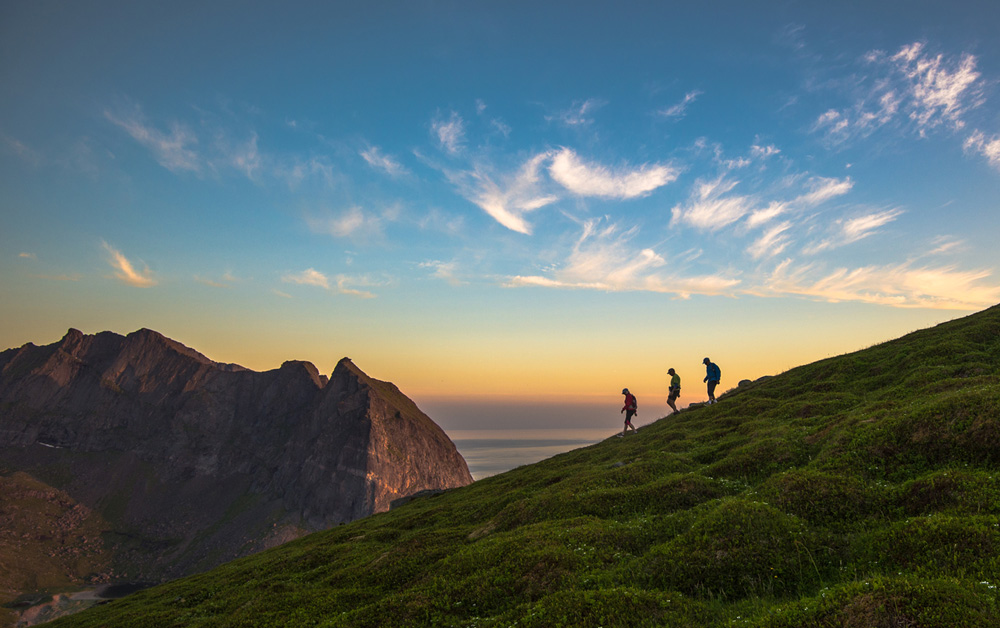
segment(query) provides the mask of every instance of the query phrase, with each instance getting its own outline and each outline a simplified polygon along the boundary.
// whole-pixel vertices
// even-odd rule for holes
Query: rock
[[[738,383],[738,387],[743,387],[749,385],[753,383],[751,380],[745,379],[744,380],[740,380]]]
[[[109,332],[89,336],[71,328],[61,341],[47,346],[26,345],[0,353],[0,459],[6,472],[24,471],[69,494],[82,505],[100,513],[112,528],[103,536],[114,552],[113,569],[136,580],[156,580],[200,571],[307,533],[389,509],[391,502],[422,491],[460,487],[473,481],[465,461],[445,433],[393,384],[370,378],[348,359],[340,360],[329,379],[308,362],[288,361],[277,369],[259,373],[233,364],[222,364],[146,328],[123,337]]]

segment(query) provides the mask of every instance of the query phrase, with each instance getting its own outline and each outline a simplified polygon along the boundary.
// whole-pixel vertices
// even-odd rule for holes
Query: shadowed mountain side
[[[310,532],[386,510],[393,499],[424,490],[453,488],[472,482],[466,464],[444,432],[391,384],[372,379],[345,358],[328,380],[307,362],[287,362],[273,371],[256,372],[234,365],[220,364],[155,332],[146,329],[124,336],[106,332],[90,336],[71,329],[59,343],[40,347],[30,344],[0,353],[0,473],[25,472],[99,513],[110,527],[103,536],[112,552],[111,579],[156,580],[198,571]]]
[[[865,628],[976,628],[1000,625],[1000,309],[995,308],[861,351],[811,364],[734,389],[717,403],[664,418],[622,438],[614,437],[441,494],[420,496],[391,511],[311,535],[288,544],[58,620],[53,627],[250,626],[322,625],[331,627],[440,626],[522,627],[575,626],[799,628],[803,626]]]

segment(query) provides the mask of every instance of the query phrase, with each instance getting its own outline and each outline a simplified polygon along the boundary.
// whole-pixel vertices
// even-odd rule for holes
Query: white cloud
[[[754,259],[769,258],[779,255],[789,244],[789,240],[788,229],[792,226],[790,222],[785,221],[770,228],[751,245],[747,251]]]
[[[922,131],[947,121],[960,129],[964,124],[961,117],[967,109],[981,105],[981,95],[976,83],[980,75],[976,70],[976,57],[964,54],[958,62],[947,63],[941,54],[932,57],[924,53],[924,44],[917,42],[902,48],[891,59],[910,82],[910,93],[913,99],[910,116]]]
[[[329,290],[330,284],[328,277],[322,273],[312,268],[310,268],[299,273],[286,275],[282,277],[282,281],[301,285],[309,285],[323,288]]]
[[[700,229],[717,230],[736,222],[751,210],[753,202],[749,197],[737,195],[725,196],[740,182],[736,181],[726,181],[723,176],[711,181],[700,180],[696,184],[690,199],[686,205],[677,205],[672,210],[671,225],[683,222]]]
[[[796,198],[792,203],[796,205],[800,205],[810,207],[819,205],[831,199],[848,193],[854,187],[854,182],[848,177],[842,180],[833,178],[817,177],[813,177],[806,183],[810,190]]]
[[[853,301],[908,308],[976,310],[996,304],[1000,299],[1000,286],[984,284],[983,280],[992,275],[986,270],[960,271],[952,267],[914,267],[911,263],[883,266],[870,266],[851,269],[839,268],[825,274],[819,266],[811,265],[793,269],[791,260],[784,260],[761,287],[747,292],[766,296],[799,295],[830,302]]]
[[[192,147],[198,143],[196,136],[184,126],[178,123],[173,124],[169,133],[164,132],[149,125],[145,121],[139,109],[135,107],[133,111],[116,113],[106,109],[104,113],[107,119],[124,130],[135,140],[153,152],[156,160],[164,167],[174,172],[183,171],[202,172],[202,166],[198,156]]]
[[[18,257],[22,259],[31,259],[33,260],[37,258],[35,254],[33,253],[26,252],[23,252],[19,253]]]
[[[747,220],[747,227],[754,228],[760,226],[768,222],[774,218],[786,212],[789,208],[788,203],[779,202],[775,201],[770,203],[766,208],[753,210],[750,214]]]
[[[158,284],[152,273],[147,267],[140,271],[119,251],[106,242],[102,242],[102,246],[109,257],[109,263],[115,271],[115,277],[127,284],[136,287],[150,287]]]
[[[679,170],[671,165],[658,164],[644,165],[637,169],[620,168],[616,170],[599,165],[585,163],[570,149],[564,148],[554,155],[549,171],[553,179],[574,194],[581,196],[593,196],[605,198],[628,199],[647,195],[656,189],[674,181],[679,176]]]
[[[751,146],[751,156],[756,159],[765,159],[782,152],[778,148],[773,145],[769,145],[763,146],[755,144]]]
[[[989,164],[1000,171],[1000,135],[996,135],[988,139],[982,132],[977,130],[967,138],[964,144],[965,150],[975,152],[986,158]]]
[[[685,94],[685,95],[681,102],[664,109],[657,111],[660,116],[671,118],[680,118],[684,116],[688,105],[696,100],[703,92],[699,90],[695,90]]]
[[[828,142],[839,144],[857,138],[863,138],[892,122],[905,113],[920,136],[943,124],[959,130],[965,124],[963,117],[968,111],[981,105],[984,101],[979,73],[976,69],[976,58],[968,54],[955,58],[946,58],[942,53],[935,56],[926,53],[924,43],[916,42],[902,47],[896,54],[890,56],[881,51],[872,51],[864,56],[864,61],[875,68],[875,72],[862,80],[860,88],[863,92],[850,107],[842,109],[830,109],[819,116],[813,126],[813,130],[824,133]]]
[[[526,214],[557,201],[558,197],[543,190],[540,173],[543,163],[550,157],[548,151],[536,155],[526,161],[517,172],[509,176],[501,177],[499,182],[495,181],[496,176],[480,165],[474,171],[447,175],[466,198],[477,205],[502,225],[511,230],[528,235],[532,234],[532,225],[525,219]]]
[[[504,285],[508,287],[536,287],[614,291],[648,291],[674,294],[684,299],[693,294],[725,294],[738,284],[738,280],[717,276],[684,277],[674,274],[664,274],[657,271],[667,265],[666,259],[650,248],[634,248],[629,242],[638,234],[635,228],[620,233],[616,225],[612,224],[601,227],[599,221],[591,220],[583,224],[583,232],[562,266],[554,271],[553,276],[521,275],[511,277]]]
[[[464,122],[457,112],[452,111],[448,120],[438,119],[432,122],[432,130],[440,145],[444,149],[449,153],[454,155],[459,153],[463,149],[465,140],[465,133]]]
[[[299,273],[289,274],[282,277],[282,282],[313,286],[332,292],[366,299],[375,298],[374,294],[366,290],[359,289],[354,286],[370,287],[376,285],[384,285],[363,276],[350,276],[341,274],[336,276],[332,283],[328,276],[312,268]],[[274,291],[281,296],[289,296],[284,293]]]
[[[834,224],[834,235],[805,249],[804,254],[815,254],[822,251],[841,247],[853,243],[876,233],[877,229],[889,223],[904,212],[899,209],[892,209],[851,218],[837,220]]]
[[[387,155],[383,154],[378,147],[372,146],[364,150],[360,151],[360,154],[367,163],[374,168],[381,170],[394,177],[402,176],[408,174],[408,170],[397,160]]]

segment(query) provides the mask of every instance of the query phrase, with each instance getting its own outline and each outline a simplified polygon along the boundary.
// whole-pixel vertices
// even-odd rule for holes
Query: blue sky
[[[708,353],[724,366],[724,386],[878,342],[1000,303],[997,244],[1000,231],[1000,6],[994,2],[768,3],[525,2],[245,3],[41,2],[6,3],[0,10],[0,293],[0,346],[54,342],[71,326],[89,333],[153,328],[220,360],[267,370],[287,359],[308,359],[327,371],[346,354],[374,377],[392,380],[418,399],[597,398],[612,404],[623,384],[648,395],[662,395],[668,365],[686,377],[688,402],[701,396],[701,358]]]

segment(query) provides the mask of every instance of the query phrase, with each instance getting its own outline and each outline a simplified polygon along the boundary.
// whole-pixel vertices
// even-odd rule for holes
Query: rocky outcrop
[[[27,345],[0,353],[0,474],[23,470],[100,514],[111,528],[103,535],[113,553],[113,574],[118,579],[157,579],[191,573],[313,531],[389,509],[391,501],[422,491],[458,487],[472,482],[467,465],[443,431],[392,384],[370,378],[345,357],[327,379],[309,362],[287,362],[273,371],[255,372],[233,364],[220,364],[153,331],[144,329],[125,336],[106,332],[90,336],[71,329],[60,342],[46,346]]]

